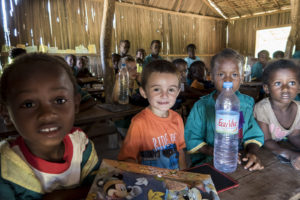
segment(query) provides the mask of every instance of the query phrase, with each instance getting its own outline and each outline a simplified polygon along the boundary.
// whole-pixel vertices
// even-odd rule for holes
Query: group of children
[[[238,91],[243,79],[242,71],[243,57],[231,49],[225,49],[214,56],[211,61],[211,79],[214,84],[215,90],[195,103],[189,115],[185,126],[180,115],[171,109],[175,103],[181,89],[182,75],[174,64],[154,56],[148,57],[149,63],[142,69],[139,92],[149,102],[149,106],[144,109],[133,118],[118,157],[119,160],[172,169],[183,169],[187,168],[184,149],[190,154],[192,165],[211,161],[213,153],[215,124],[215,102],[222,89],[223,82],[232,82],[234,91],[240,101],[242,123],[240,127],[243,134],[242,143],[242,148],[244,152],[241,156],[239,162],[244,162],[244,168],[250,170],[263,170],[263,164],[259,157],[259,148],[263,145],[277,155],[289,160],[295,169],[300,169],[300,130],[299,124],[300,116],[299,103],[294,100],[298,92],[300,77],[299,67],[293,61],[280,59],[267,64],[262,75],[263,87],[269,97],[254,105],[254,100]],[[79,107],[80,97],[76,89],[76,82],[70,67],[59,58],[43,54],[28,54],[18,58],[4,70],[0,84],[0,97],[1,103],[4,107],[2,114],[8,116],[19,134],[19,137],[2,141],[0,145],[1,168],[0,181],[0,199],[59,199],[77,199],[85,196],[99,166],[99,162],[92,142],[88,139],[83,131],[77,128],[73,128],[74,116]],[[192,82],[196,81],[201,82],[205,74],[206,68],[202,65],[202,72],[195,70],[198,75],[190,78]],[[293,145],[293,149],[282,148],[277,142],[286,138]],[[160,48],[159,43],[155,41],[153,49]],[[135,78],[136,72],[130,75]]]

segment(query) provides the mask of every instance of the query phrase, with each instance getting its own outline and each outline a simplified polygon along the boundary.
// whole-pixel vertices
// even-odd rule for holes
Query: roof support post
[[[115,1],[109,0],[104,0],[103,13],[101,28],[100,41],[100,55],[102,68],[104,72],[104,81],[105,95],[105,99],[106,103],[111,103],[112,101],[112,92],[114,84],[113,72],[113,68],[109,66],[109,61],[111,58],[110,51],[111,53],[112,33],[113,20],[115,9]]]

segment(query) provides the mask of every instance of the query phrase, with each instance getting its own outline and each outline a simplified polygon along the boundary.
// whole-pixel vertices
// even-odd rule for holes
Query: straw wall
[[[197,47],[197,53],[201,58],[207,62],[211,56],[220,50],[225,47],[225,35],[226,21],[212,18],[202,18],[195,15],[178,15],[174,12],[170,12],[162,10],[155,10],[124,3],[116,2],[115,25],[112,34],[112,51],[117,51],[118,44],[121,39],[128,39],[131,43],[130,54],[135,55],[136,48],[144,48],[148,55],[151,41],[157,39],[163,42],[161,55],[172,59],[179,57],[185,57],[186,52],[185,48],[188,43],[195,43]],[[97,53],[99,53],[99,45],[103,4],[103,0],[91,0],[87,1],[75,0],[19,0],[17,6],[14,1],[6,1],[6,15],[8,24],[9,38],[12,47],[18,44],[35,45],[40,45],[41,41],[44,45],[55,46],[61,49],[75,49],[75,46],[83,45],[86,47],[90,44],[95,44],[97,49]],[[1,46],[6,43],[4,30],[0,29],[0,42]],[[1,25],[3,25],[2,14],[1,16]],[[51,12],[48,13],[50,5]],[[9,14],[12,10],[12,15]]]
[[[256,30],[260,29],[280,27],[281,26],[286,26],[290,25],[290,11],[280,13],[254,17],[250,18],[240,19],[230,21],[228,26],[229,32],[228,47],[232,48],[238,51],[244,55],[254,56],[255,50]]]

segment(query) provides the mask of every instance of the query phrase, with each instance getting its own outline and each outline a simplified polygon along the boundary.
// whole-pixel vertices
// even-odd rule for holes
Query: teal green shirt
[[[263,72],[263,67],[261,63],[259,62],[257,62],[252,66],[251,71],[251,77],[252,79],[255,78],[259,80],[261,80]]]
[[[215,101],[212,95],[217,91],[215,91],[210,94],[203,97],[195,103],[188,117],[185,127],[185,140],[188,153],[190,153],[191,160],[193,165],[201,164],[202,163],[211,161],[213,157],[199,153],[195,153],[206,144],[210,146],[214,146],[215,120]],[[255,120],[253,113],[254,102],[253,98],[243,94],[237,91],[236,94],[240,101],[240,111],[242,111],[244,117],[243,132],[243,144],[246,145],[250,143],[255,143],[262,147],[264,140],[264,134]]]
[[[147,55],[144,61],[143,67],[147,66],[149,63],[155,60],[163,60],[163,58],[162,57],[158,55],[158,58],[153,58],[151,53],[150,55],[149,53],[148,57]]]

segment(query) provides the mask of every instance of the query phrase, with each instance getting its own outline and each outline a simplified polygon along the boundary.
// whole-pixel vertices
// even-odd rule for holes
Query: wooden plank
[[[300,30],[300,1],[298,0],[291,0],[291,8],[292,6],[291,15],[291,20],[292,24],[289,37],[288,38],[286,46],[285,55],[286,58],[291,58],[293,49],[296,42],[299,37]]]
[[[165,10],[157,8],[149,7],[141,5],[139,5],[123,2],[116,2],[117,5],[125,6],[130,7],[134,7],[141,8],[145,10],[149,10],[158,12],[162,12],[176,15],[183,16],[187,16],[200,18],[204,19],[219,20],[226,20],[222,18],[220,18],[207,16],[203,16],[194,14],[186,13],[182,13],[173,11]]]

